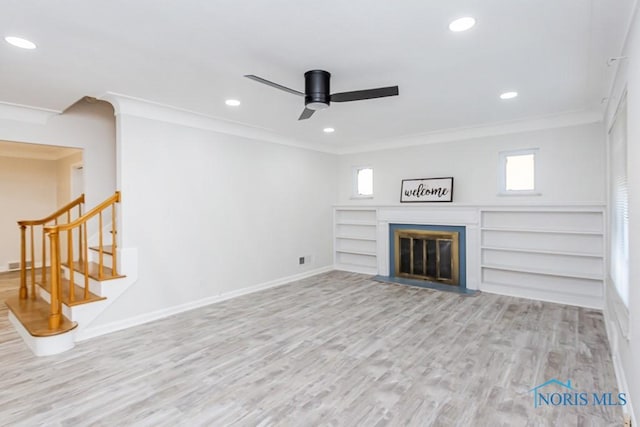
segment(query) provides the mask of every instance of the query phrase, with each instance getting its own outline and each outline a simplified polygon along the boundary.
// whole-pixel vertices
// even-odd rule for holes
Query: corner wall
[[[332,266],[332,209],[336,192],[336,159],[334,155],[219,132],[206,126],[197,126],[140,114],[147,106],[141,103],[130,113],[118,111],[118,153],[119,181],[122,192],[121,214],[122,248],[137,248],[139,253],[138,282],[93,324],[92,328],[100,329],[153,313],[170,313],[177,307],[194,306],[215,296],[233,294],[252,287]],[[297,263],[300,256],[311,256],[311,262],[302,266]],[[172,115],[170,110],[161,108],[163,114]]]
[[[83,158],[85,169],[85,181],[86,207],[93,207],[116,191],[115,135],[115,119],[111,105],[106,102],[89,103],[81,100],[59,115],[51,115],[46,121],[34,122],[24,121],[17,110],[14,119],[11,114],[0,114],[0,140],[51,145],[65,147],[71,147],[84,149]]]

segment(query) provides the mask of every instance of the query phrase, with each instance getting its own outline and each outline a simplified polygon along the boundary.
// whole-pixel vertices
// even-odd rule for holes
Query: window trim
[[[352,190],[351,199],[373,199],[374,195],[374,181],[373,183],[374,168],[368,164],[364,166],[352,166]],[[372,173],[372,195],[362,195],[358,193],[358,172],[364,169],[371,169]]]
[[[539,170],[537,158],[538,158],[539,148],[530,148],[526,149],[520,149],[503,151],[499,152],[498,177],[498,196],[540,196],[542,195],[538,188],[538,170]],[[506,190],[506,167],[507,157],[516,156],[528,155],[533,153],[534,159],[534,188],[531,190]]]

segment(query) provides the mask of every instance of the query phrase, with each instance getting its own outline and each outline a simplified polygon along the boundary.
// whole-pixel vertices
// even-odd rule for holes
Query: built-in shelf
[[[527,253],[534,254],[540,254],[559,255],[579,257],[594,258],[602,258],[602,254],[591,254],[575,252],[565,251],[544,250],[536,249],[510,248],[506,247],[482,246],[481,249],[484,250],[511,252]]]
[[[601,235],[604,234],[600,231],[592,231],[570,230],[548,229],[521,228],[494,227],[481,227],[482,231],[510,232],[527,233],[557,234],[576,235]]]
[[[602,274],[591,274],[568,272],[557,271],[526,267],[497,265],[491,264],[482,264],[480,267],[489,269],[509,271],[533,274],[537,274],[549,276],[566,277],[601,281],[603,278]]]
[[[338,221],[337,220],[336,225],[343,225],[362,226],[376,226],[376,222],[368,221]]]
[[[373,237],[369,238],[370,237],[359,237],[343,235],[336,235],[336,239],[354,240],[369,241],[375,242],[377,239]]]
[[[494,208],[480,211],[480,229],[481,233],[480,252],[480,265],[483,289],[494,292],[599,308],[603,307],[604,271],[605,267],[604,250],[605,241],[604,228],[604,210],[600,207],[537,209],[533,207],[528,209],[500,209]]]
[[[375,257],[377,253],[369,251],[349,250],[336,249],[336,253],[344,253],[362,255]]]
[[[477,288],[487,292],[601,309],[603,305],[606,243],[604,205],[566,206],[557,204],[550,206],[448,206],[445,216],[439,209],[437,216],[432,206],[418,209],[414,206],[372,207],[334,207],[334,264],[337,269],[361,273],[377,274],[385,268],[384,252],[388,242],[377,239],[389,239],[384,230],[390,223],[417,224],[467,224],[467,276],[475,278]]]
[[[376,234],[377,226],[377,212],[376,208],[347,207],[334,209],[334,263],[336,267],[344,270],[374,274],[377,272]]]

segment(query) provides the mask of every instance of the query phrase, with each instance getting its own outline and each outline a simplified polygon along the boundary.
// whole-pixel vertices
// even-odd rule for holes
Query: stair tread
[[[113,246],[111,245],[104,245],[103,248],[103,254],[112,255],[113,255]],[[89,249],[94,251],[99,252],[100,249],[99,246],[91,246],[93,247],[89,247]]]
[[[65,333],[77,327],[77,323],[69,320],[62,314],[61,319],[60,326],[54,330],[49,329],[48,321],[50,312],[50,305],[43,300],[39,298],[35,300],[29,299],[21,299],[18,297],[10,297],[5,300],[6,305],[31,335],[35,337],[44,337],[58,335]]]
[[[100,281],[110,280],[122,278],[127,276],[121,275],[113,275],[112,269],[106,266],[103,266],[103,275],[101,278],[99,275],[99,264],[95,262],[88,262],[88,273],[89,277],[95,280]],[[73,269],[77,272],[84,274],[85,270],[85,264],[77,261],[73,263]],[[64,263],[64,267],[69,267],[69,263]]]
[[[70,292],[69,288],[70,280],[63,278],[61,280],[61,302],[71,307],[72,306],[80,305],[97,301],[105,300],[106,297],[99,296],[90,292],[88,299],[84,299],[84,289],[76,284],[74,287],[74,301],[70,301]],[[50,295],[51,291],[51,282],[44,283],[38,282],[37,284],[47,291]]]

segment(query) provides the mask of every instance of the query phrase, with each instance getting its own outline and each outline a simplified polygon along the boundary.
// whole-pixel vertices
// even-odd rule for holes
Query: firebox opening
[[[422,279],[455,286],[459,286],[459,233],[454,231],[416,230],[399,229],[394,231],[395,276],[416,279]]]

